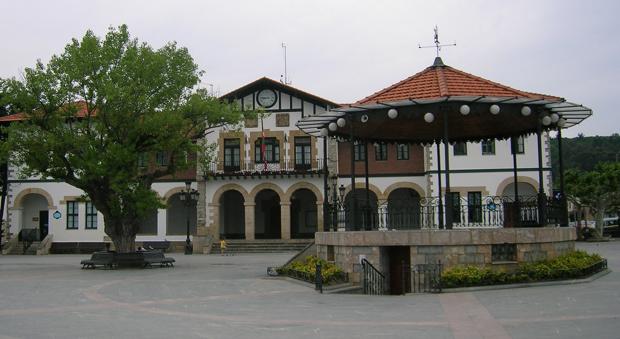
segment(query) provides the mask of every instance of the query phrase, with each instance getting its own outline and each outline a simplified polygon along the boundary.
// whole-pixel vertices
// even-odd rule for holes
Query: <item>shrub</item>
[[[598,263],[603,260],[601,256],[597,254],[589,254],[583,251],[573,251],[552,259],[533,263],[526,263],[520,264],[518,269],[513,273],[508,273],[503,270],[495,271],[488,268],[475,266],[455,267],[448,270],[442,273],[442,286],[446,288],[489,285],[561,279],[576,278],[585,276],[589,274],[593,265]]]
[[[305,280],[310,282],[314,282],[316,271],[316,266],[319,262],[321,266],[321,274],[324,285],[336,282],[346,281],[346,274],[338,267],[332,263],[314,256],[307,256],[303,262],[293,262],[287,266],[278,268],[277,270],[279,274],[286,275],[295,278]]]

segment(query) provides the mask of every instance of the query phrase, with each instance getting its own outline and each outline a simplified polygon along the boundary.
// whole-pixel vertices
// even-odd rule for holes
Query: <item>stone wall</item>
[[[491,229],[449,230],[374,231],[364,232],[320,232],[316,234],[317,255],[324,259],[333,261],[348,274],[352,282],[357,283],[361,278],[361,266],[360,261],[363,256],[382,272],[388,272],[389,261],[383,249],[393,246],[406,246],[410,248],[410,265],[433,263],[440,261],[444,265],[444,269],[461,265],[476,265],[497,268],[511,269],[521,262],[533,262],[553,258],[574,249],[576,234],[574,228],[547,228],[513,228]],[[514,244],[516,248],[515,261],[493,261],[492,248],[494,244]]]

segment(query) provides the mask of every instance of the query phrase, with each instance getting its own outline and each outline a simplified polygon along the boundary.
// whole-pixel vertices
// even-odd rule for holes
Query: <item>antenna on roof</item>
[[[439,40],[438,26],[436,25],[434,28],[434,47],[433,45],[421,46],[419,43],[418,46],[420,48],[436,48],[437,57],[439,57],[439,52],[441,51],[441,47],[454,46],[456,46],[456,41],[452,44],[441,44]]]
[[[293,82],[289,81],[287,73],[287,55],[286,50],[287,52],[287,47],[285,42],[282,42],[283,53],[284,57],[284,79],[282,79],[282,74],[281,77],[280,82],[284,83],[285,85],[289,85]]]

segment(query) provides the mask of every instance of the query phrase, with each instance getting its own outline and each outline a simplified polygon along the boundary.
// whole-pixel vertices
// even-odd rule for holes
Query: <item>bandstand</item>
[[[337,189],[332,189],[333,198],[329,196],[327,166],[325,170],[324,225],[331,231],[317,233],[315,238],[318,256],[335,262],[346,270],[354,281],[362,281],[367,263],[382,273],[392,294],[410,290],[410,280],[402,279],[400,267],[440,263],[445,267],[473,264],[509,269],[519,262],[527,262],[554,257],[574,248],[575,230],[567,227],[567,214],[562,171],[561,130],[577,125],[592,114],[592,110],[559,97],[522,91],[481,78],[446,65],[438,56],[433,65],[414,75],[355,103],[302,119],[296,126],[308,134],[350,142],[351,148],[351,187],[353,199],[338,198]],[[412,204],[379,208],[370,202],[368,170],[364,174],[366,194],[356,194],[356,176],[353,155],[355,142],[422,144],[427,150],[434,148],[438,156],[436,160],[437,195],[416,198]],[[505,140],[510,141],[514,182],[512,194],[482,196],[476,204],[460,201],[451,194],[449,145],[461,142],[478,142],[486,140]],[[534,135],[537,141],[538,183],[536,195],[524,195],[519,193],[517,150],[519,137]],[[543,168],[543,134],[557,130],[560,150],[560,190],[553,194],[545,194]]]

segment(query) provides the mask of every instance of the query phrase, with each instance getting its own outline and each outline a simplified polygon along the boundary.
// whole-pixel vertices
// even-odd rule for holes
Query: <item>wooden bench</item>
[[[115,268],[116,264],[115,263],[114,252],[96,252],[92,254],[91,259],[83,260],[81,261],[82,269],[89,268],[95,269],[97,265],[106,268],[111,269]]]
[[[174,267],[175,258],[165,257],[162,251],[146,251],[142,252],[144,260],[144,267],[152,267],[153,264],[158,264],[162,267]]]

